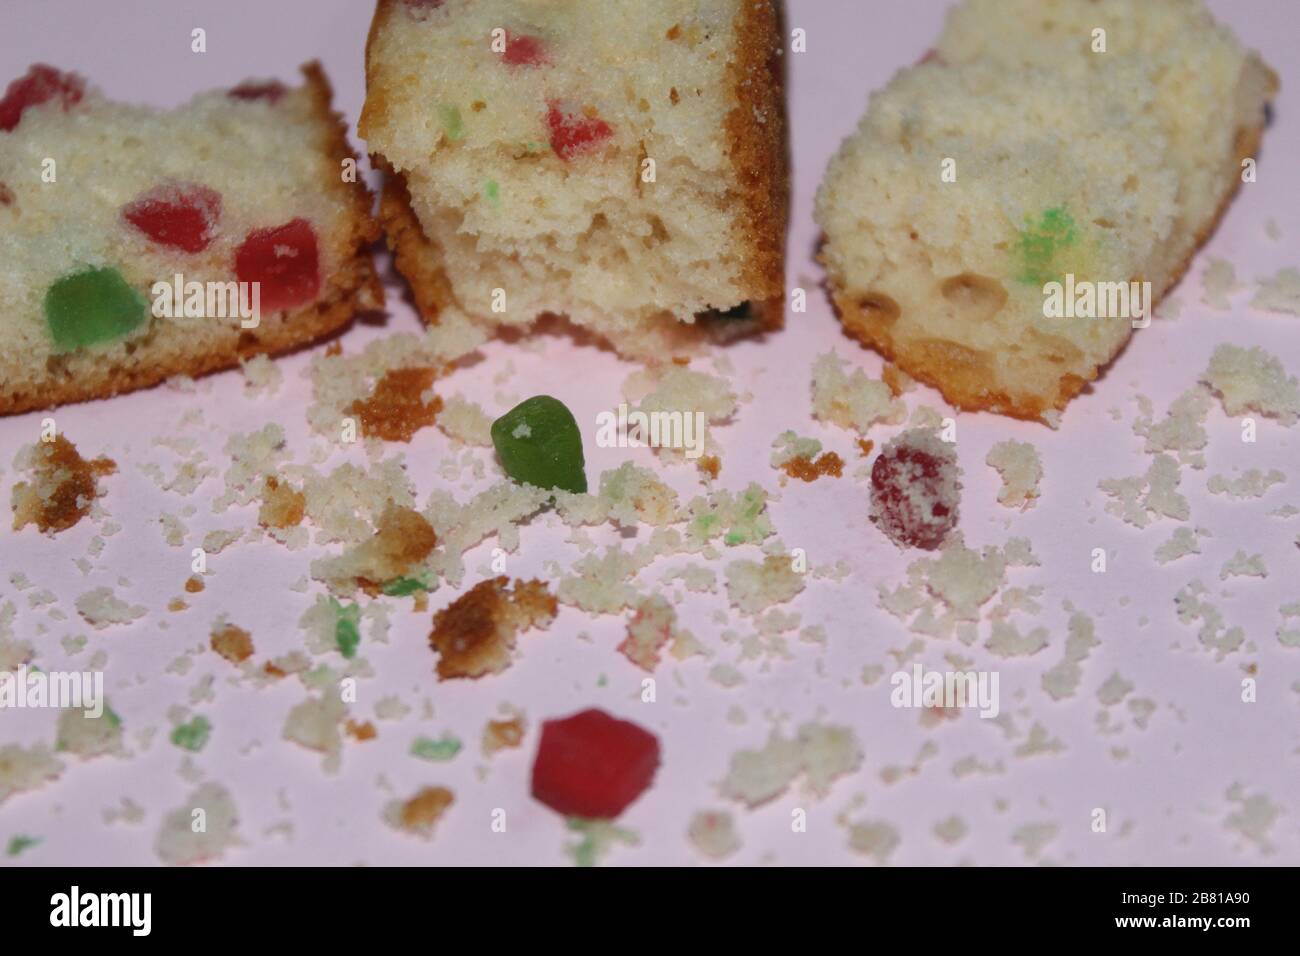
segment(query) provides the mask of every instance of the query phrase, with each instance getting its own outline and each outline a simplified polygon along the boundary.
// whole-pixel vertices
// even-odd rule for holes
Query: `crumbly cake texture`
[[[378,224],[370,214],[371,196],[362,181],[344,182],[343,161],[353,158],[342,119],[330,110],[332,92],[321,66],[314,62],[303,67],[304,84],[295,88],[267,85],[273,92],[247,99],[222,89],[204,93],[172,112],[111,102],[92,88],[66,110],[53,102],[27,108],[14,130],[0,133],[0,165],[9,201],[0,204],[0,324],[10,345],[0,357],[0,415],[133,391],[178,375],[194,376],[229,367],[258,354],[282,352],[319,338],[346,324],[357,312],[379,308],[384,298],[367,246],[378,237]],[[240,317],[168,318],[152,315],[151,286],[181,273],[185,282],[235,282],[249,237],[300,220],[309,224],[317,257],[317,285],[298,288],[298,300],[279,308],[265,280],[259,327],[241,329]],[[71,348],[58,344],[47,322],[47,293],[60,279],[94,269],[115,270],[141,309],[139,325],[110,340]],[[207,246],[194,252],[157,242],[126,218],[133,203],[185,194],[204,196]],[[56,183],[41,181],[44,157],[56,159]]]
[[[821,255],[845,330],[960,407],[1055,423],[1056,415],[1114,358],[1132,333],[1132,318],[1044,318],[1044,284],[1066,277],[1098,283],[1151,282],[1153,305],[1180,279],[1196,249],[1208,238],[1241,182],[1241,160],[1256,153],[1278,78],[1209,15],[1200,0],[1099,0],[969,0],[951,12],[932,59],[900,72],[872,101],[860,125],[832,161],[817,197],[816,217],[826,236]],[[1106,28],[1107,53],[1092,53],[1092,30]]]
[[[359,128],[376,164],[388,173],[379,212],[399,270],[408,280],[425,321],[435,325],[448,315],[463,315],[487,326],[527,326],[544,315],[562,315],[630,355],[650,358],[689,344],[688,322],[727,336],[742,328],[778,328],[783,321],[784,255],[788,186],[779,14],[772,0],[589,0],[547,5],[523,0],[450,0],[432,5],[380,0],[366,47],[367,97]]]
[[[32,523],[42,532],[54,534],[71,528],[89,514],[97,498],[103,494],[98,479],[116,472],[116,462],[103,456],[88,461],[81,456],[72,442],[62,435],[56,435],[52,441],[35,443],[19,454],[18,466],[30,469],[33,480],[16,483],[12,491],[13,529],[19,530]]]

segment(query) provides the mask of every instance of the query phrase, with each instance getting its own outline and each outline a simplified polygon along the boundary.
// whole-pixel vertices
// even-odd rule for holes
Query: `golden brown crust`
[[[785,111],[783,37],[779,10],[773,0],[743,0],[735,23],[736,55],[728,71],[735,105],[723,124],[732,165],[732,181],[737,184],[743,215],[738,219],[742,244],[749,250],[740,283],[748,292],[765,329],[779,329],[784,323],[784,264],[790,190]]]
[[[426,236],[411,204],[405,176],[393,169],[380,154],[372,154],[372,164],[384,172],[385,178],[380,200],[379,217],[389,248],[393,251],[395,268],[409,283],[418,312],[427,324],[436,325],[442,308],[454,303],[453,292],[443,264],[443,257],[440,246]]]
[[[91,352],[81,351],[56,356],[47,361],[47,377],[36,385],[20,388],[0,382],[0,416],[120,394],[149,387],[181,374],[195,377],[236,366],[242,360],[261,354],[280,354],[321,338],[347,324],[357,313],[378,308],[383,304],[383,289],[367,246],[379,237],[379,226],[371,214],[372,195],[360,177],[353,184],[333,175],[321,189],[348,191],[353,207],[348,245],[353,254],[327,276],[322,294],[311,306],[280,321],[264,319],[258,329],[231,329],[225,347],[198,355],[186,354],[187,331],[176,324],[157,324],[137,342],[160,345],[168,358],[142,366],[128,365]],[[355,158],[347,138],[347,126],[341,115],[331,110],[332,90],[320,63],[314,61],[301,67],[318,116],[331,132],[323,147],[341,164],[344,159]]]
[[[896,343],[890,330],[895,317],[867,297],[844,289],[832,279],[829,284],[832,299],[847,334],[878,352],[909,375],[939,390],[950,404],[968,411],[988,411],[1020,419],[1043,422],[1047,413],[1062,409],[1104,370],[1104,366],[1086,377],[1069,372],[1059,379],[1055,395],[1014,395],[994,386],[994,376],[988,355],[947,340],[927,339]],[[1184,260],[1172,272],[1168,281],[1153,295],[1153,309],[1174,288],[1188,270],[1197,252],[1211,238],[1241,186],[1240,162],[1256,153],[1262,140],[1264,124],[1263,116],[1257,125],[1240,127],[1236,134],[1233,159],[1225,169],[1230,182],[1213,216],[1199,231]],[[1277,76],[1268,70],[1266,100],[1271,101],[1279,86]]]

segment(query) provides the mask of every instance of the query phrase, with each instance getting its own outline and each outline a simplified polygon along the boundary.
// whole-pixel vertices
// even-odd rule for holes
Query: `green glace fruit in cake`
[[[64,276],[52,284],[46,293],[44,301],[44,315],[57,350],[63,352],[120,339],[141,325],[146,319],[148,308],[145,298],[128,284],[117,270],[112,268],[92,268]]]
[[[1079,240],[1078,232],[1074,219],[1064,207],[1054,207],[1043,212],[1036,221],[1027,216],[1025,227],[1019,232],[1015,248],[1018,269],[1016,279],[1025,285],[1041,286],[1053,281],[1059,281],[1067,270],[1062,264],[1066,252],[1076,246]]]
[[[559,489],[575,493],[586,493],[587,485],[581,435],[574,417],[564,404],[552,397],[542,395],[526,400],[495,421],[491,428],[492,440],[505,471],[513,480],[545,489]]]

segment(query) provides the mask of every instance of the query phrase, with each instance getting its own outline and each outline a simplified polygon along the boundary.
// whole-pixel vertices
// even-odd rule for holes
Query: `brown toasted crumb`
[[[225,659],[234,664],[242,663],[254,654],[254,647],[250,633],[234,625],[227,624],[211,633],[210,641],[212,649]]]
[[[674,365],[683,366],[689,366],[691,360],[689,356],[673,356],[672,361]]]
[[[500,750],[517,748],[521,745],[525,730],[525,722],[521,716],[517,715],[507,720],[492,720],[488,722],[484,729],[482,737],[482,749],[484,754],[489,756]]]
[[[358,741],[367,741],[377,738],[377,731],[372,722],[368,721],[360,723],[350,719],[345,723],[345,731],[351,736]]]
[[[680,102],[680,95],[676,87],[672,87],[669,96],[671,104],[676,105]]]
[[[706,474],[716,480],[720,472],[721,463],[718,456],[703,456],[697,460],[697,467],[702,473]]]
[[[438,540],[432,527],[420,513],[410,508],[390,503],[379,518],[374,536],[354,549],[352,556],[357,572],[357,584],[372,594],[378,593],[384,584],[402,577],[432,552]]]
[[[874,441],[869,439],[856,439],[860,450],[860,457],[869,457],[875,445]]]
[[[4,183],[0,181],[0,205],[9,206],[13,203],[15,196],[11,189]]]
[[[354,401],[348,410],[360,418],[362,433],[369,437],[377,437],[387,441],[409,442],[416,431],[433,424],[442,408],[442,399],[436,395],[427,405],[423,399],[423,393],[431,387],[435,377],[435,369],[428,367],[389,369],[377,383],[369,399]]]
[[[326,357],[336,357],[342,354],[342,347],[339,342],[332,343],[326,348],[325,353]]]
[[[416,613],[422,613],[428,610],[429,605],[427,592],[417,592],[413,597],[413,611]]]
[[[172,612],[179,612],[188,609],[189,605],[183,600],[179,598],[173,598],[167,605],[168,610]]]
[[[886,363],[882,372],[882,381],[888,386],[895,397],[899,396],[914,387],[915,381],[908,375],[892,363]]]
[[[482,582],[435,614],[429,644],[439,655],[436,671],[440,679],[476,678],[488,673],[499,673],[510,665],[518,631],[549,625],[559,609],[556,599],[540,580],[516,581],[511,591],[509,577],[502,576]]]
[[[825,475],[830,475],[837,478],[842,476],[843,460],[834,452],[825,452],[814,461],[808,456],[798,456],[791,459],[783,465],[783,470],[791,477],[808,482],[812,482]]]
[[[680,24],[674,24],[666,33],[666,38],[671,41],[675,41],[681,38],[682,34],[682,30]]]
[[[410,829],[423,830],[432,828],[454,801],[454,793],[443,787],[427,787],[422,789],[413,797],[402,804],[399,817],[402,825]]]
[[[297,526],[304,518],[306,501],[305,495],[287,483],[281,481],[274,476],[268,475],[265,480],[262,503],[259,509],[258,520],[261,527],[283,529]]]
[[[13,530],[19,530],[33,522],[41,532],[57,533],[72,527],[88,514],[94,499],[101,494],[97,481],[99,477],[115,473],[118,468],[113,460],[102,456],[88,462],[80,456],[72,442],[58,434],[51,442],[37,442],[35,472],[32,483],[20,482],[13,488],[12,505],[14,515]]]
[[[267,661],[264,665],[263,670],[266,675],[276,679],[280,679],[287,676],[287,672],[277,666],[272,661]]]
[[[204,590],[205,584],[201,577],[192,574],[185,582],[184,589],[189,593],[199,593]]]

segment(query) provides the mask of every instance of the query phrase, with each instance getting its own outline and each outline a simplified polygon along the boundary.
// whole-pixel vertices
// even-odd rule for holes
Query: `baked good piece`
[[[832,161],[817,198],[816,217],[826,236],[821,255],[845,330],[914,376],[940,389],[958,407],[1050,421],[1113,358],[1144,320],[1133,304],[1122,314],[1100,305],[1107,283],[1149,282],[1152,305],[1178,281],[1242,181],[1241,161],[1257,150],[1277,79],[1267,66],[1210,17],[1200,0],[970,0],[952,10],[936,50],[873,96],[861,125]],[[1069,278],[1093,286],[1095,317],[1048,318],[1045,314],[1046,286]],[[1104,30],[1105,52],[1095,52],[1099,29]]]
[[[298,88],[255,81],[203,94],[172,112],[113,103],[73,74],[38,65],[10,85],[0,103],[0,329],[0,413],[13,413],[134,390],[182,373],[191,376],[235,365],[242,357],[279,352],[321,337],[383,300],[367,244],[379,237],[369,193],[357,175],[345,181],[344,160],[353,159],[341,119],[330,111],[331,90],[324,72],[315,62],[302,68],[307,81]],[[253,282],[258,283],[258,322],[253,326]]]
[[[376,164],[388,173],[379,212],[399,270],[409,280],[421,315],[432,325],[453,311],[490,327],[527,326],[542,316],[561,315],[605,339],[626,355],[654,356],[678,344],[684,322],[734,331],[778,327],[782,322],[788,185],[778,14],[773,0],[568,0],[562,3],[494,0],[379,0],[366,49],[367,97],[359,128]]]

